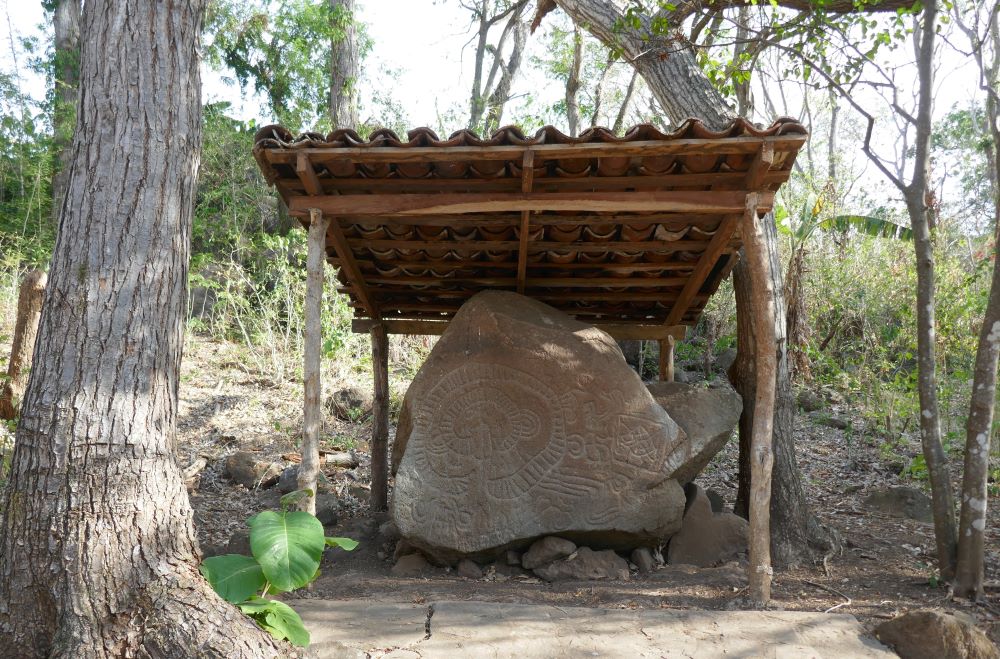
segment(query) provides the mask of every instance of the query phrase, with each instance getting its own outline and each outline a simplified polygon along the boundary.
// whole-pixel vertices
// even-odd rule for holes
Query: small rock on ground
[[[938,610],[921,610],[907,613],[880,624],[875,630],[876,636],[884,643],[894,648],[903,659],[938,659],[945,658],[968,659],[1000,659],[1000,652],[985,634],[977,628],[971,618]]]
[[[460,576],[469,579],[477,580],[482,578],[483,572],[481,568],[474,562],[468,559],[462,559],[458,564],[456,568],[456,573]]]
[[[521,565],[527,569],[534,569],[570,555],[577,549],[576,545],[568,540],[554,536],[547,536],[535,542],[521,558]]]
[[[930,498],[917,488],[905,486],[896,486],[876,490],[863,500],[863,505],[873,510],[895,517],[908,518],[924,522],[933,522]]]
[[[580,580],[600,580],[604,579],[619,580],[626,580],[629,576],[628,562],[612,550],[594,551],[587,547],[580,547],[574,554],[534,569],[535,574],[547,581]]]
[[[281,468],[278,464],[258,460],[254,454],[248,452],[240,451],[226,457],[223,466],[223,475],[230,480],[249,489],[254,489],[258,487],[268,487],[276,482],[281,472]]]
[[[400,557],[391,569],[391,573],[395,576],[406,576],[404,577],[419,576],[425,574],[433,569],[429,562],[420,553],[413,553]]]
[[[632,553],[630,559],[633,564],[635,564],[639,572],[643,574],[651,572],[655,564],[650,548],[640,547],[642,548],[636,548]]]

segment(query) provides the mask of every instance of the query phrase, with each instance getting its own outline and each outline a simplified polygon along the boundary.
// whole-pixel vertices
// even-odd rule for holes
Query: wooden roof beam
[[[768,143],[763,143],[747,171],[744,185],[746,190],[753,192],[758,190],[764,186],[767,181],[769,172],[774,160],[774,146]]]
[[[337,217],[345,215],[370,216],[415,215],[444,215],[520,211],[580,211],[620,213],[634,211],[668,212],[741,213],[745,203],[746,191],[655,191],[642,193],[628,192],[567,192],[475,193],[348,195],[324,195],[312,197],[295,196],[290,200],[289,209],[294,212],[315,208]],[[773,200],[773,193],[763,193],[760,198],[760,210],[769,210]]]
[[[302,183],[306,192],[311,196],[315,197],[324,194],[322,185],[309,159],[308,153],[300,152],[297,157],[295,170],[297,175]]]
[[[646,241],[614,241],[604,242],[594,241],[567,243],[555,241],[540,241],[529,243],[527,250],[531,253],[550,250],[595,253],[603,253],[619,251],[664,253],[685,252],[697,252],[706,249],[713,241],[685,240],[675,241],[650,240]],[[412,250],[445,249],[458,253],[463,253],[480,251],[511,252],[520,249],[520,242],[513,240],[438,241],[414,240],[376,239],[369,240],[358,238],[347,239],[347,244],[353,249],[408,249]],[[735,251],[739,245],[731,244],[726,240],[723,247]],[[717,229],[713,239],[719,234]]]
[[[805,142],[808,136],[787,134],[767,137],[726,137],[716,138],[583,143],[486,146],[424,147],[407,146],[399,147],[306,147],[316,162],[393,163],[442,162],[488,160],[520,161],[526,149],[534,150],[538,159],[587,158],[632,156],[647,157],[667,155],[714,155],[747,154],[757,152],[763,143],[771,144],[776,151],[797,151]],[[270,163],[293,163],[303,147],[261,149]]]
[[[380,311],[378,307],[373,301],[361,271],[355,259],[350,246],[339,224],[335,221],[329,223],[327,234],[337,252],[341,267],[346,274],[348,281],[351,285],[351,291],[361,303],[371,318],[380,319]]]
[[[449,320],[396,320],[388,319],[379,321],[367,319],[353,319],[352,324],[352,333],[367,333],[373,325],[382,323],[389,334],[426,335],[442,335],[449,324]],[[686,331],[686,326],[666,327],[658,324],[622,323],[600,323],[595,326],[609,334],[614,338],[620,340],[653,340],[664,339],[668,336],[672,336],[676,339],[683,339]]]
[[[710,241],[673,306],[666,320],[664,325],[676,325],[682,320],[692,302],[701,289],[720,256],[725,252],[738,227],[743,215],[727,215]]]

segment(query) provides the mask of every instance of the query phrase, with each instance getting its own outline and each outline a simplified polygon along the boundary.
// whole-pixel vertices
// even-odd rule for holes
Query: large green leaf
[[[845,231],[853,229],[864,235],[889,238],[900,240],[912,240],[913,235],[911,229],[897,224],[889,220],[874,216],[854,215],[839,215],[827,219],[820,223],[821,228],[826,231],[832,230]]]
[[[278,640],[286,639],[294,645],[305,647],[310,644],[310,634],[304,626],[300,616],[288,605],[280,601],[261,598],[254,598],[238,605],[244,613],[252,617],[263,628]]]
[[[301,587],[309,582],[319,567],[324,546],[324,528],[314,515],[302,511],[277,513],[272,511],[264,511],[249,520],[251,549],[268,581],[281,591],[289,591]]]
[[[338,547],[346,551],[352,551],[359,545],[358,541],[349,538],[341,537],[325,537],[325,545],[332,547]]]
[[[252,557],[236,554],[209,557],[200,565],[200,570],[203,575],[222,598],[231,603],[236,603],[244,601],[259,591],[265,583],[265,576],[258,562]]]

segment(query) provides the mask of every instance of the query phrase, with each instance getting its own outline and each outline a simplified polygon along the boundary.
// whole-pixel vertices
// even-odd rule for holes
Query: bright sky
[[[368,78],[373,87],[387,90],[405,109],[410,125],[436,125],[439,114],[456,105],[466,110],[471,82],[472,54],[461,47],[470,39],[468,13],[449,0],[369,0],[359,3],[360,19],[365,23],[375,45],[366,63]],[[41,3],[21,0],[0,0],[0,66],[6,69],[12,64],[11,32],[15,36],[38,36],[45,19]],[[970,60],[949,53],[938,76],[939,94],[938,111],[947,111],[951,103],[974,92],[975,79]],[[204,81],[204,101],[230,100],[243,119],[259,115],[261,102],[255,98],[241,99],[238,88],[226,85],[217,74],[205,70]],[[528,66],[522,65],[522,77],[517,86],[550,100],[561,95],[562,89],[553,89],[536,73],[532,76]],[[42,97],[44,81],[27,73],[23,62],[18,62],[25,86],[34,97]],[[389,69],[399,75],[392,79],[383,73]],[[525,61],[532,55],[530,45]]]
[[[439,115],[457,107],[457,117],[446,123],[444,133],[461,128],[466,120],[472,69],[472,52],[463,48],[470,38],[469,14],[453,0],[359,0],[360,18],[366,25],[375,47],[365,63],[369,87],[361,92],[364,96],[381,91],[402,105],[408,126],[439,126]],[[0,0],[0,69],[11,70],[13,63],[12,36],[39,36],[45,17],[40,3],[23,0]],[[944,57],[937,78],[937,116],[945,115],[954,104],[979,95],[972,61],[943,46]],[[232,102],[235,115],[245,118],[270,119],[261,115],[262,101],[256,98],[241,99],[238,88],[224,84],[218,74],[205,70],[203,100],[207,102],[225,100]],[[530,67],[530,57],[541,50],[537,38],[530,41],[515,93],[530,92],[546,104],[562,96],[561,85],[553,85]],[[26,71],[25,62],[17,62],[26,91],[36,98],[44,96],[44,81]],[[889,156],[895,148],[894,131],[890,129],[877,132],[883,142],[877,149]],[[793,85],[786,85],[786,98],[793,114],[798,113],[802,98]],[[861,171],[881,179],[859,153],[856,161]],[[912,58],[912,50],[904,46],[893,57],[902,61]],[[868,94],[866,106],[884,110],[885,104],[874,102]],[[853,112],[846,107],[842,117],[848,121]],[[900,81],[905,88],[916,81]],[[763,110],[764,101],[758,97],[758,107]],[[399,74],[392,78],[385,71],[394,71]],[[903,95],[903,104],[908,105],[908,97]],[[552,14],[546,22],[556,20]]]

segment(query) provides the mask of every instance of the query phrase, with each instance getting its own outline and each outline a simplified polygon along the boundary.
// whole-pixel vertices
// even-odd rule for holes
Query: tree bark
[[[928,203],[931,189],[929,183],[933,98],[933,53],[936,30],[937,0],[924,0],[922,22],[918,44],[916,49],[919,86],[913,179],[902,189],[912,227],[917,276],[918,393],[920,404],[921,443],[932,491],[932,503],[939,570],[942,580],[949,581],[954,577],[957,546],[954,498],[947,457],[942,447],[937,389],[935,330],[935,269],[931,231],[932,216],[936,209]]]
[[[331,46],[331,69],[330,110],[332,128],[356,128],[358,121],[357,82],[359,75],[359,60],[357,46],[357,33],[355,17],[355,0],[330,0],[334,14],[343,29],[343,38],[334,40]]]
[[[578,97],[580,85],[580,77],[583,55],[583,40],[579,27],[575,27],[573,34],[573,52],[565,89],[565,97],[568,127],[570,136],[575,138],[578,134],[580,119]]]
[[[518,23],[513,27],[514,33],[514,42],[510,56],[506,64],[503,64],[500,54],[496,55],[500,63],[501,71],[501,78],[487,100],[486,107],[485,135],[489,135],[500,127],[505,106],[509,99],[514,80],[520,68],[523,52],[527,42],[528,27],[521,19],[520,10],[511,18]]]
[[[52,221],[54,227],[57,223],[63,198],[65,194],[69,174],[70,148],[72,141],[78,95],[80,38],[81,0],[57,0],[53,8],[53,22],[55,57],[54,96],[55,102],[53,147],[56,154],[52,184]]]
[[[996,161],[1000,149],[1000,90],[996,87],[1000,73],[1000,23],[997,18],[997,2],[983,12],[987,17],[985,34],[981,35],[960,23],[962,29],[974,40],[983,39],[974,50],[983,85],[986,89],[986,120],[991,138],[987,151],[994,202],[994,232],[993,271],[988,302],[979,336],[967,428],[958,541],[956,574],[953,586],[956,595],[973,599],[980,599],[984,593],[984,546],[988,491],[989,458],[995,403],[998,357],[1000,353],[1000,267],[997,262],[1000,233],[1000,167]],[[992,61],[986,62],[987,43]]]
[[[557,4],[577,23],[611,48],[619,48],[646,81],[649,88],[672,122],[676,124],[691,116],[697,117],[713,128],[721,128],[733,120],[734,114],[699,67],[690,46],[677,37],[653,36],[650,16],[638,15],[639,27],[629,28],[614,4],[605,0],[556,0]],[[772,269],[771,278],[775,293],[775,330],[778,334],[773,452],[775,461],[771,511],[772,557],[776,565],[793,565],[812,560],[812,546],[829,546],[837,539],[810,515],[796,461],[793,431],[794,407],[785,340],[785,307],[773,214],[761,221]],[[745,495],[736,503],[746,517],[750,490],[749,468],[750,431],[753,425],[752,405],[745,403],[755,399],[753,340],[750,328],[753,312],[745,263],[741,263],[734,271],[734,287],[744,287],[744,295],[736,294],[740,363],[733,369],[734,384],[745,400],[744,412],[740,422],[741,466],[746,466],[741,483]]]
[[[44,271],[37,269],[29,272],[23,278],[19,291],[16,322],[7,374],[7,380],[0,392],[0,419],[11,420],[17,417],[31,365],[47,276]]]
[[[197,49],[205,1],[88,0],[82,15],[81,94],[68,183],[40,321],[35,363],[24,398],[0,525],[0,631],[4,650],[25,657],[191,656],[234,657],[276,656],[281,649],[272,638],[216,595],[197,571],[198,550],[190,507],[175,455],[175,433],[192,207],[201,134],[200,84]]]

